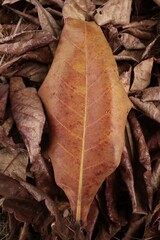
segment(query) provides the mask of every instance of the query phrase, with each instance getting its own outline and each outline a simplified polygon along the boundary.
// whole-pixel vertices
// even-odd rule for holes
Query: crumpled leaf
[[[152,179],[151,166],[151,162],[150,155],[148,150],[147,145],[144,138],[142,130],[133,110],[129,113],[128,117],[132,128],[133,135],[137,144],[138,152],[138,158],[140,163],[143,167],[143,174],[145,185],[147,196],[147,198],[148,206],[150,210],[152,209],[153,197],[153,188]]]
[[[32,171],[34,172],[37,186],[38,186],[46,192],[53,195],[53,178],[52,173],[49,168],[48,164],[42,156],[41,151],[40,144],[44,125],[45,121],[45,117],[42,105],[35,88],[26,88],[23,82],[22,78],[15,77],[10,79],[10,90],[11,108],[14,120],[19,131],[24,141],[29,154],[32,167]]]
[[[129,23],[130,19],[131,10],[132,0],[125,1],[117,0],[108,0],[103,6],[97,9],[96,8],[96,13],[94,17],[94,19],[98,25],[102,26],[103,25],[108,23],[124,25]]]
[[[20,55],[28,51],[30,51],[36,48],[44,46],[54,41],[55,41],[55,37],[53,35],[46,31],[40,30],[33,30],[31,31],[27,31],[9,36],[2,39],[0,39],[0,54],[7,54],[16,55]]]
[[[97,203],[95,199],[94,200],[91,205],[87,220],[88,223],[86,227],[88,239],[90,240],[92,237],[92,236],[94,229],[99,213],[99,211]]]
[[[10,127],[6,126],[11,123],[6,123],[6,122],[11,120],[7,119],[3,124],[4,125],[0,126],[0,144],[1,148],[3,147],[16,148],[16,145],[13,140],[12,137],[8,137],[9,131],[10,131]]]
[[[144,40],[149,40],[153,38],[154,36],[155,35],[151,32],[143,31],[135,27],[128,27],[130,28],[125,28],[127,29],[123,30],[123,33],[128,33],[132,35],[137,38]]]
[[[144,60],[140,62],[140,63],[135,66],[134,71],[134,78],[133,83],[131,87],[130,91],[137,91],[142,90],[147,87],[150,83],[151,79],[151,75],[153,64],[153,58],[149,58],[149,59]]]
[[[134,50],[139,49],[144,49],[145,47],[145,46],[139,39],[135,37],[130,34],[126,33],[122,33],[121,32],[120,37],[122,44],[125,48],[126,49],[130,50],[131,49],[136,49]]]
[[[143,19],[145,20],[131,22],[128,24],[124,26],[122,26],[123,29],[132,28],[136,28],[143,31],[150,31],[154,29],[155,29],[155,27],[158,22],[158,20],[154,19]]]
[[[144,114],[152,119],[153,119],[159,123],[160,123],[160,110],[153,104],[155,103],[149,102],[143,102],[138,98],[131,96],[130,99],[136,108],[144,113]]]
[[[3,120],[5,113],[7,101],[9,89],[9,85],[8,84],[4,84],[0,83],[0,120]]]
[[[26,151],[21,149],[6,148],[2,148],[1,150],[0,148],[0,172],[11,177],[13,177],[17,176],[25,180],[26,178],[26,170],[28,163],[28,155]]]
[[[154,192],[158,191],[160,186],[160,159],[158,159],[155,164],[153,168],[152,175],[153,188]]]
[[[65,0],[62,12],[63,12],[63,15],[64,19],[70,18],[84,20],[88,20],[91,16],[93,13],[95,9],[95,5],[93,1],[91,0]]]
[[[44,104],[47,113],[50,129],[50,142],[48,152],[54,168],[56,182],[65,192],[69,199],[74,216],[78,222],[82,219],[84,226],[86,225],[88,212],[95,195],[105,178],[113,172],[118,165],[120,160],[124,142],[124,128],[126,120],[126,116],[130,105],[123,88],[120,83],[118,78],[117,67],[115,63],[110,49],[99,27],[94,22],[86,22],[78,20],[68,19],[63,30],[58,48],[53,63],[49,72],[39,91],[39,94]],[[121,103],[121,105],[118,112],[117,106]]]

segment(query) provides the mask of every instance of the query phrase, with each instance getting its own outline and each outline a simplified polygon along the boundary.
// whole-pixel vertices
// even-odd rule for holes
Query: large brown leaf
[[[50,128],[50,142],[48,151],[52,162],[55,173],[56,182],[65,192],[69,199],[73,213],[77,221],[82,220],[85,226],[90,206],[96,193],[104,180],[109,175],[116,169],[119,164],[124,144],[124,130],[129,103],[126,95],[118,77],[117,67],[110,48],[103,35],[99,27],[94,22],[87,22],[79,20],[67,19],[61,37],[52,66],[46,78],[39,91],[39,94],[45,106],[48,117]]]

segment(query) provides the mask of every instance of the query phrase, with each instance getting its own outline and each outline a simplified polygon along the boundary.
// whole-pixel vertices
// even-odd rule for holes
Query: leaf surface
[[[63,30],[53,63],[47,76],[39,91],[39,94],[44,104],[48,117],[50,128],[50,142],[48,152],[52,162],[55,174],[56,182],[65,192],[69,199],[73,213],[77,221],[82,220],[85,226],[87,223],[87,217],[91,203],[93,202],[94,197],[105,178],[113,172],[119,164],[124,144],[124,130],[129,104],[128,99],[118,77],[117,67],[110,48],[104,37],[99,27],[94,22],[86,22],[79,20],[68,19]]]

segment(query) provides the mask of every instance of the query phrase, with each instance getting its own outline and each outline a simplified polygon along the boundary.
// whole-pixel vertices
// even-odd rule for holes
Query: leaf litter
[[[7,0],[1,1],[0,10],[0,152],[0,186],[1,206],[8,216],[10,222],[8,235],[3,239],[12,239],[10,237],[18,239],[56,239],[60,240],[72,239],[79,240],[86,239],[90,240],[117,239],[140,239],[144,238],[159,239],[159,206],[160,196],[159,192],[160,180],[159,125],[160,121],[159,98],[159,70],[158,72],[160,54],[159,49],[159,17],[158,13],[160,5],[158,0],[148,2],[142,1],[128,1],[123,4],[120,0],[98,1],[63,1],[59,0],[41,1],[35,0],[31,1]],[[76,224],[68,199],[63,191],[56,184],[55,176],[48,155],[48,150],[50,127],[48,123],[48,115],[44,111],[37,92],[46,76],[58,45],[62,29],[67,17],[96,22],[101,28],[110,45],[117,63],[121,82],[133,105],[133,108],[129,115],[126,127],[126,145],[122,154],[120,164],[111,175],[107,177],[96,194],[89,210],[86,227],[81,223]],[[76,54],[73,63],[69,68],[75,67]],[[76,31],[76,38],[80,39],[80,33]],[[66,90],[63,83],[63,98]],[[62,64],[57,71],[63,71]],[[70,41],[74,41],[72,35]],[[93,36],[91,43],[95,41]],[[96,41],[98,48],[100,43]]]

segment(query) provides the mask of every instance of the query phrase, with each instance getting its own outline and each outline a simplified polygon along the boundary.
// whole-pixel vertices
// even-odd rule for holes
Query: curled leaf
[[[136,142],[137,143],[139,159],[140,164],[142,165],[144,169],[143,174],[146,190],[147,196],[148,206],[150,210],[152,209],[153,195],[153,187],[152,180],[151,165],[151,161],[148,149],[140,125],[133,111],[133,109],[129,114],[129,120],[132,127],[133,134]]]
[[[108,23],[124,25],[129,23],[130,19],[131,10],[132,0],[125,1],[117,0],[108,0],[103,6],[97,9],[94,18],[97,24],[101,26]]]
[[[125,48],[126,49],[130,50],[131,49],[144,49],[145,47],[145,45],[137,38],[127,33],[121,33],[120,36],[120,38],[122,42],[122,44]]]
[[[35,88],[26,88],[21,77],[15,77],[10,79],[10,88],[11,108],[14,120],[19,131],[24,141],[29,154],[32,165],[32,170],[35,175],[37,185],[45,191],[49,193],[53,193],[53,178],[52,173],[49,168],[47,161],[42,157],[41,152],[40,144],[45,120],[45,117],[42,105]]]
[[[148,101],[160,101],[160,88],[159,86],[157,87],[153,87],[147,88],[143,90],[141,100],[145,102]]]
[[[149,59],[144,60],[139,63],[139,64],[135,66],[134,71],[134,78],[133,83],[130,90],[133,91],[143,90],[145,88],[150,84],[151,79],[151,75],[153,64],[153,58],[149,58]]]
[[[160,35],[159,35],[149,44],[148,45],[146,48],[146,49],[143,54],[142,58],[144,59],[149,58],[155,56],[155,57],[158,56],[159,52],[160,53],[159,47],[160,41]]]
[[[44,46],[54,41],[55,41],[55,37],[50,33],[46,31],[40,30],[35,30],[31,31],[27,31],[20,33],[15,34],[2,39],[0,39],[0,54],[7,54],[16,55],[20,55],[28,51],[30,51],[36,48]]]
[[[125,66],[125,69],[124,68],[122,72],[121,73],[120,66],[119,64],[119,68],[120,80],[123,85],[124,88],[127,94],[129,92],[130,86],[131,77],[132,67],[128,64],[126,64],[126,67],[125,64],[123,62],[122,65]]]
[[[65,192],[69,199],[74,216],[78,222],[82,220],[85,226],[87,223],[87,217],[90,206],[98,190],[105,178],[113,172],[119,164],[124,143],[124,130],[128,109],[130,104],[122,86],[118,78],[117,68],[110,48],[99,27],[93,22],[87,22],[78,20],[68,19],[65,24],[53,63],[48,74],[39,91],[39,94],[44,104],[47,113],[50,129],[50,142],[48,152],[54,168],[56,182]],[[118,111],[117,104],[121,104]]]
[[[153,119],[158,122],[160,123],[160,110],[153,104],[155,103],[149,102],[143,102],[139,99],[132,96],[131,95],[130,99],[136,108],[143,112],[146,115],[152,119]]]

